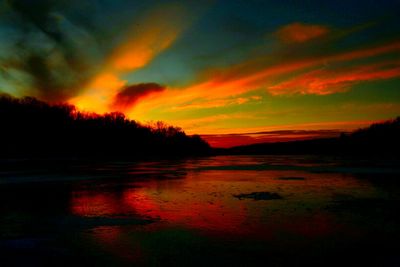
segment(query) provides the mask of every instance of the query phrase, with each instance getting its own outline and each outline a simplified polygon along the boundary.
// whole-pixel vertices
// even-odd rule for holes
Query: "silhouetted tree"
[[[3,94],[0,98],[0,121],[1,129],[0,136],[2,144],[0,152],[0,156],[7,157],[21,156],[25,157],[46,156],[101,157],[148,157],[158,156],[162,157],[192,155],[204,155],[210,153],[210,147],[206,142],[197,136],[187,136],[181,128],[170,126],[158,121],[155,125],[144,126],[133,120],[127,119],[124,114],[117,112],[108,113],[103,115],[78,111],[74,106],[66,104],[51,105],[30,97],[18,99]]]

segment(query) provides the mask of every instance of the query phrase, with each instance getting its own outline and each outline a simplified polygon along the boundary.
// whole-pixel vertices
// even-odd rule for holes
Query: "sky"
[[[400,113],[400,1],[381,0],[349,1],[280,0],[276,1],[226,0],[210,1],[57,0],[2,0],[0,4],[0,92],[18,97],[31,96],[53,103],[67,102],[84,111],[101,113],[117,111],[125,113],[129,118],[144,123],[159,121],[181,127],[189,134],[201,134],[212,146],[221,147],[261,142],[293,140],[334,136],[343,131],[350,131],[377,121],[394,118]]]

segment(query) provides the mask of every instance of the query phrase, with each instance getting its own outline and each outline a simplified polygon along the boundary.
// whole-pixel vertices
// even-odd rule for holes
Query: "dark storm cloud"
[[[136,103],[139,99],[154,93],[162,92],[166,89],[165,87],[156,83],[141,83],[139,84],[129,85],[123,88],[116,96],[114,100],[113,106],[118,109],[126,109],[130,107]]]
[[[95,54],[97,45],[92,36],[80,25],[75,24],[62,13],[68,6],[66,1],[40,0],[9,0],[5,2],[6,14],[4,21],[13,34],[11,48],[8,54],[2,56],[0,63],[5,72],[17,72],[27,74],[29,79],[30,94],[48,101],[63,101],[75,95],[96,72],[95,61],[100,59]],[[3,75],[6,79],[9,75]]]

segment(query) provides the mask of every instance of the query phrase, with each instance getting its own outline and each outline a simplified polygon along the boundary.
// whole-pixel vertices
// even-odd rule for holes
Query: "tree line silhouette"
[[[133,120],[127,119],[123,113],[113,112],[102,115],[78,111],[74,106],[66,104],[57,104],[53,105],[43,102],[31,97],[16,98],[3,94],[0,98],[0,123],[1,127],[0,134],[1,142],[0,157],[52,157],[57,156],[62,157],[66,156],[81,157],[125,157],[140,158],[157,156],[161,157],[206,155],[211,152],[210,146],[197,135],[189,136],[180,128],[167,125],[161,121],[150,125],[143,125]]]
[[[1,142],[0,157],[101,157],[105,158],[128,157],[135,158],[189,156],[221,154],[331,154],[368,155],[392,155],[399,156],[400,146],[400,116],[395,119],[373,124],[367,128],[357,130],[351,133],[344,133],[339,137],[286,142],[268,143],[241,146],[225,149],[212,149],[199,135],[187,136],[181,128],[170,126],[162,122],[157,122],[151,125],[143,125],[133,120],[127,119],[123,113],[117,112],[107,113],[102,115],[79,111],[74,106],[66,104],[49,104],[31,97],[17,98],[6,95],[0,95],[0,138]]]
[[[400,116],[395,119],[373,124],[367,128],[359,129],[351,133],[342,133],[338,138],[324,138],[308,140],[271,143],[254,144],[254,145],[239,146],[227,149],[220,149],[219,154],[320,154],[343,155],[394,156],[400,156]]]

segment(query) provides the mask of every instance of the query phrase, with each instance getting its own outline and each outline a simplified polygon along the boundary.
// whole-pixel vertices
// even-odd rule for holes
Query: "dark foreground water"
[[[302,156],[220,156],[200,159],[137,162],[24,161],[0,161],[0,266],[78,266],[324,266],[400,266],[400,214],[400,168],[397,160],[360,160],[341,158]]]

